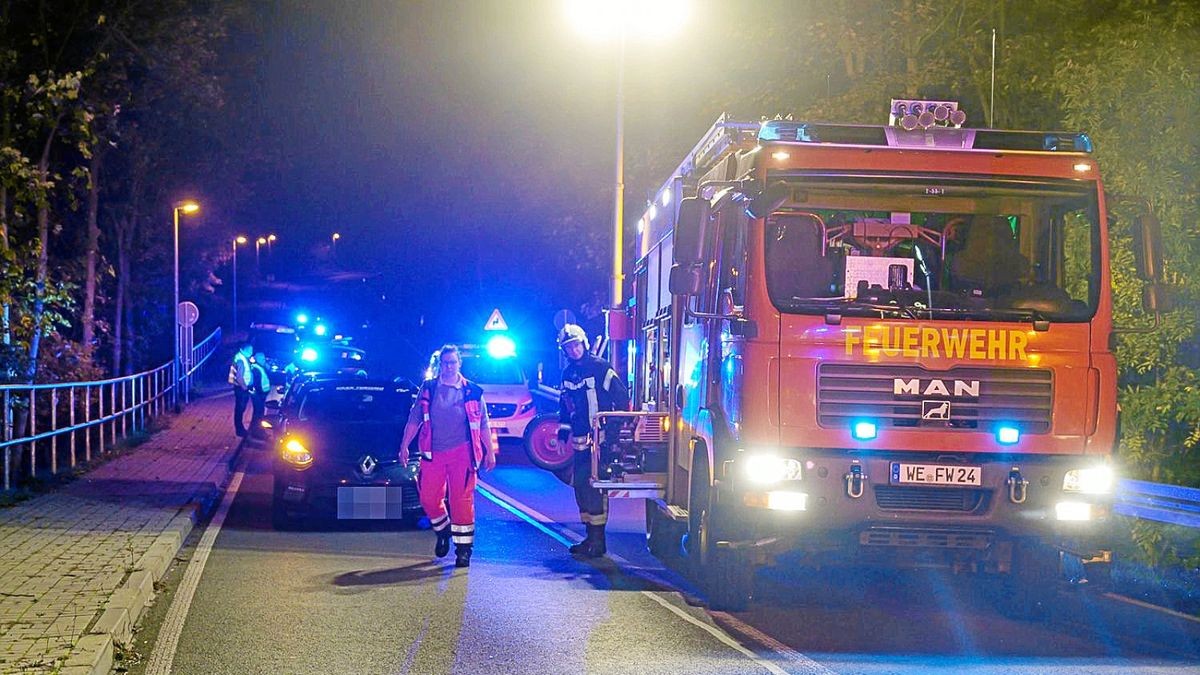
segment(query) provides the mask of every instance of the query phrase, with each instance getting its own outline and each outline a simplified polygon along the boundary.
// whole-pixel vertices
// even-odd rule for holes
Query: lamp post
[[[336,258],[336,246],[341,237],[340,233],[334,232],[331,236],[331,251],[332,257]]]
[[[180,367],[180,354],[179,315],[179,213],[192,214],[197,213],[200,207],[196,201],[187,200],[176,204],[173,209],[173,303],[171,312],[173,331],[173,352],[172,375],[173,380],[172,397],[176,411],[180,409],[179,403]]]
[[[260,252],[261,246],[267,244],[268,240],[264,237],[259,236],[255,241],[256,263],[256,268],[261,275],[261,267]]]
[[[568,16],[578,31],[590,37],[601,39],[615,37],[618,43],[617,58],[615,181],[613,229],[614,233],[611,302],[612,309],[619,309],[623,300],[623,217],[624,177],[623,128],[625,51],[628,37],[632,34],[650,35],[666,33],[681,26],[688,12],[688,0],[567,0],[565,6]]]
[[[237,264],[238,245],[247,243],[248,239],[244,235],[239,235],[232,241],[232,251],[233,255],[232,268],[233,287],[232,294],[233,319],[232,326],[232,334],[236,334],[239,325],[238,320],[238,304],[237,295],[238,291]]]

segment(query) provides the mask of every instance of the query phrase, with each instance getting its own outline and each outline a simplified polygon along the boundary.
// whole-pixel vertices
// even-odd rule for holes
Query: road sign
[[[504,331],[508,330],[508,326],[501,314],[499,309],[495,308],[489,317],[484,327],[484,330],[489,331]]]
[[[176,316],[178,325],[183,326],[193,326],[198,319],[199,311],[197,305],[189,300],[178,303]]]
[[[561,309],[553,316],[553,322],[555,329],[561,331],[564,326],[569,323],[577,323],[575,314],[571,310],[565,309]]]

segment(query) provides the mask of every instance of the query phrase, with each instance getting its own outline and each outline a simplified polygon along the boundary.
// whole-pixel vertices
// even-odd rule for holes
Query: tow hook
[[[846,487],[847,495],[854,499],[862,497],[866,478],[863,474],[861,464],[854,463],[850,466],[849,471],[844,477],[846,481]]]
[[[1013,466],[1006,481],[1009,488],[1009,498],[1012,503],[1017,504],[1021,504],[1026,502],[1028,481],[1023,479],[1022,475],[1018,467]]]

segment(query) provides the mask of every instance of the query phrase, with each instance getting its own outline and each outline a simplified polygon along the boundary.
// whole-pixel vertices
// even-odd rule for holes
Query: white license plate
[[[981,467],[975,466],[918,464],[913,463],[891,462],[890,483],[896,484],[942,485],[953,486],[981,486]]]
[[[396,519],[403,517],[403,488],[390,486],[346,486],[337,488],[337,519]]]

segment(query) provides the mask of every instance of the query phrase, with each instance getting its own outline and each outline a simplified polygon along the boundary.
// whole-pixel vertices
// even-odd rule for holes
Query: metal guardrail
[[[1119,481],[1114,511],[1119,514],[1192,528],[1200,528],[1200,489],[1169,485],[1129,479]]]
[[[74,469],[81,460],[90,462],[94,454],[102,454],[118,440],[145,428],[147,419],[160,415],[167,407],[186,397],[193,377],[220,345],[221,332],[219,328],[183,356],[181,370],[182,392],[177,392],[172,377],[172,364],[168,363],[134,375],[97,381],[26,385],[0,385],[3,408],[1,449],[3,453],[3,491],[11,490],[19,476],[14,476],[16,461],[20,456],[28,460],[28,466],[20,470],[21,474],[36,476],[47,467],[50,474],[55,475],[63,469]]]

